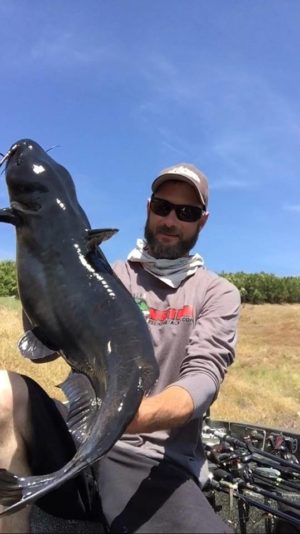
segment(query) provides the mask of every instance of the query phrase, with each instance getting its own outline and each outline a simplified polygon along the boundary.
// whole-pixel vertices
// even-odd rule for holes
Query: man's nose
[[[174,209],[172,209],[168,215],[164,217],[164,220],[165,224],[170,225],[178,224],[178,219],[176,213]]]

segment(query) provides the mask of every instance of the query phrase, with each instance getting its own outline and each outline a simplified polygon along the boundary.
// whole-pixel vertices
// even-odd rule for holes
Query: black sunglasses
[[[200,219],[205,211],[205,207],[200,207],[188,205],[184,205],[174,204],[166,200],[156,197],[153,194],[150,200],[150,207],[151,211],[157,215],[164,217],[168,215],[173,210],[175,210],[176,215],[179,220],[186,222],[195,222]]]

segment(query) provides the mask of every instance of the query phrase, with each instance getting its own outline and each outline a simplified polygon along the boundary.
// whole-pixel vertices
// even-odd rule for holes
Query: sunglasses
[[[164,217],[169,215],[172,210],[175,210],[176,215],[179,220],[186,222],[195,222],[200,219],[205,211],[205,207],[199,207],[188,205],[184,205],[174,204],[166,200],[156,197],[153,194],[150,200],[150,207],[151,211],[157,215]]]

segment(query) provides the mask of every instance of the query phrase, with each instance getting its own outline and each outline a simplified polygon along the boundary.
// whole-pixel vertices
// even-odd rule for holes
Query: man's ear
[[[209,217],[209,212],[204,212],[200,220],[199,226],[200,230],[202,230],[206,223]]]

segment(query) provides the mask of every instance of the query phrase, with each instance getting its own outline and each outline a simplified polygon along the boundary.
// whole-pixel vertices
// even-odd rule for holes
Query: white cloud
[[[177,132],[172,130],[172,129],[165,126],[158,126],[158,132],[161,138],[161,142],[164,147],[168,150],[176,154],[180,159],[188,158],[191,152],[189,141],[184,136],[180,136]]]
[[[283,207],[284,210],[287,211],[291,212],[298,213],[300,214],[300,204],[285,204]]]
[[[241,180],[234,178],[225,178],[218,181],[213,182],[210,187],[211,190],[217,190],[238,189],[250,189],[254,187],[256,187],[257,183]]]
[[[113,51],[113,47],[105,44],[88,44],[87,39],[83,39],[71,32],[59,32],[56,34],[51,30],[41,38],[36,40],[30,49],[29,56],[33,62],[40,61],[44,64],[49,64],[53,66],[64,64],[69,67],[73,67],[75,65],[80,66],[97,64],[115,59],[119,56]]]
[[[140,103],[139,114],[145,125],[157,130],[164,147],[194,161],[213,161],[213,165],[220,169],[220,181],[214,184],[214,188],[252,188],[262,184],[276,183],[283,174],[288,175],[290,183],[299,179],[298,174],[299,162],[296,156],[299,152],[300,138],[300,115],[297,103],[278,90],[267,77],[247,67],[237,69],[225,62],[223,65],[213,64],[191,55],[189,62],[182,63],[177,59],[171,60],[169,56],[150,54],[144,59],[141,75],[147,83],[144,101]]]
[[[46,68],[51,72],[60,69],[60,75],[67,74],[71,71],[77,72],[84,67],[88,68],[94,79],[101,71],[99,67],[108,64],[109,68],[114,69],[114,62],[119,61],[120,55],[117,43],[103,34],[90,34],[84,30],[79,32],[73,27],[67,29],[61,26],[47,25],[37,27],[35,32],[30,31],[26,32],[25,22],[19,32],[16,29],[16,38],[0,33],[0,47],[6,51],[2,56],[2,69],[12,77],[25,74],[28,79],[31,69]],[[14,14],[14,10],[11,15],[4,13],[9,21]],[[1,12],[1,0],[0,1],[0,14]]]

